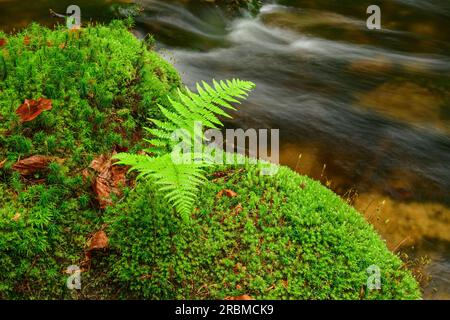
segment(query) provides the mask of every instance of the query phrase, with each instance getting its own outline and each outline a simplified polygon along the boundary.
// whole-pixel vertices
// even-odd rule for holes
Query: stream
[[[255,82],[257,87],[248,100],[233,114],[234,120],[227,122],[227,127],[264,129],[280,128],[280,159],[282,164],[320,181],[340,195],[360,211],[382,236],[390,249],[402,255],[421,281],[425,299],[450,299],[450,2],[446,0],[380,0],[382,30],[368,30],[366,26],[366,9],[373,2],[356,0],[307,0],[265,1],[257,17],[243,10],[232,19],[225,9],[203,1],[171,1],[142,0],[137,2],[143,11],[136,19],[135,36],[142,38],[148,33],[155,35],[158,49],[179,70],[186,85],[191,86],[200,80],[239,78]],[[126,7],[118,7],[115,1],[0,0],[0,29],[10,31],[17,30],[34,21],[50,25],[58,22],[48,14],[48,8],[62,13],[70,3],[81,6],[83,21],[106,21],[128,12]]]

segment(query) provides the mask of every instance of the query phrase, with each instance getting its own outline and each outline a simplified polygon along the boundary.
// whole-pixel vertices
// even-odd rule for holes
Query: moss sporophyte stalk
[[[181,182],[179,168],[173,165],[170,177],[162,171],[152,170],[157,179],[136,179],[136,174],[116,162],[113,156],[124,153],[155,158],[153,136],[164,142],[163,132],[156,129],[172,130],[169,119],[190,103],[177,71],[154,51],[152,37],[140,42],[130,33],[126,22],[115,21],[108,25],[87,26],[75,32],[62,28],[51,30],[35,24],[14,35],[0,34],[0,259],[0,299],[95,299],[140,298],[163,299],[221,299],[245,295],[257,299],[417,299],[421,296],[417,283],[398,257],[389,251],[384,242],[362,215],[320,183],[295,173],[286,167],[278,167],[276,175],[261,175],[262,165],[249,162],[207,165],[199,175],[195,170],[189,173],[205,181],[184,194],[192,192],[195,200],[188,203],[167,200],[167,187]],[[69,290],[66,285],[69,266],[78,266],[81,278],[80,289]],[[368,288],[368,270],[373,264],[379,268],[381,290]],[[215,119],[206,111],[210,105],[203,105],[196,110],[209,122]],[[26,102],[35,112],[16,112]],[[158,184],[168,180],[171,184]],[[240,83],[251,88],[250,83]],[[192,107],[201,105],[199,100]]]

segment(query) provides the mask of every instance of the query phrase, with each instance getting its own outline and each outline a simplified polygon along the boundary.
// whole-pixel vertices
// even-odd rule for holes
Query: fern
[[[252,82],[234,79],[218,82],[213,79],[213,88],[205,82],[196,85],[198,93],[194,93],[187,88],[185,92],[178,90],[178,101],[168,97],[173,110],[168,109],[160,105],[158,106],[166,120],[150,119],[154,126],[145,130],[152,135],[152,139],[144,139],[152,146],[145,151],[156,156],[152,156],[121,153],[115,156],[119,164],[130,166],[130,170],[139,172],[138,178],[149,178],[154,182],[160,192],[165,193],[165,198],[187,222],[194,205],[199,186],[206,181],[205,168],[212,165],[211,161],[204,159],[204,155],[198,155],[193,152],[181,155],[175,153],[174,148],[178,142],[174,138],[174,133],[180,133],[192,143],[205,140],[204,132],[195,129],[196,124],[200,123],[203,127],[213,129],[223,126],[218,116],[232,117],[221,108],[235,110],[231,103],[239,103],[239,99],[244,99],[255,86]],[[192,161],[200,158],[203,161]]]
[[[159,191],[166,193],[165,197],[177,210],[185,221],[187,221],[195,200],[196,192],[199,185],[205,180],[203,168],[208,165],[200,162],[193,162],[185,164],[173,163],[171,154],[167,154],[160,157],[151,157],[144,155],[136,155],[123,153],[115,156],[121,160],[117,164],[123,164],[132,166],[130,170],[139,172],[138,178],[144,178],[148,177],[152,178],[157,186]]]
[[[219,82],[213,80],[214,89],[205,82],[197,85],[198,94],[194,93],[187,89],[185,94],[178,89],[179,102],[169,98],[170,103],[174,110],[172,112],[159,104],[159,109],[168,121],[163,121],[156,119],[150,119],[156,127],[152,128],[144,128],[154,137],[146,141],[155,147],[152,151],[154,153],[165,153],[172,150],[173,146],[177,142],[172,139],[174,132],[178,130],[186,132],[186,136],[192,140],[203,140],[204,136],[198,136],[195,131],[195,124],[200,123],[206,128],[217,128],[223,125],[217,116],[232,117],[220,107],[236,110],[230,103],[240,103],[236,98],[246,98],[247,92],[254,88],[254,83],[235,79]]]

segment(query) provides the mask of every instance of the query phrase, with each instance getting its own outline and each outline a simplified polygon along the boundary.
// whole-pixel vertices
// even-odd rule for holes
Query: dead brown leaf
[[[89,247],[88,251],[96,250],[100,249],[104,249],[108,247],[108,238],[106,234],[103,230],[101,230],[97,232],[90,238],[89,243]]]
[[[6,45],[7,44],[7,40],[2,38],[0,38],[0,47],[2,47]]]
[[[11,217],[11,220],[16,222],[20,219],[21,215],[20,213],[16,213],[13,217],[12,219]]]
[[[7,159],[2,160],[4,161],[0,161],[0,169],[2,169],[7,160]]]
[[[101,155],[93,160],[90,166],[93,169],[98,173],[97,177],[93,180],[93,189],[97,197],[101,209],[104,209],[111,204],[111,194],[120,195],[121,193],[121,187],[126,186],[126,175],[128,168],[124,166],[115,166],[113,161],[110,156],[105,155]]]
[[[82,172],[82,176],[83,182],[89,181],[88,180],[90,177],[90,173],[88,169],[86,167]]]
[[[55,161],[58,162],[62,162],[63,160],[59,158],[39,155],[36,155],[19,161],[14,164],[12,168],[15,171],[19,172],[21,175],[26,176],[32,175],[37,172],[46,169],[50,163]]]
[[[52,101],[49,99],[41,98],[38,100],[31,100],[25,99],[24,103],[16,110],[16,114],[18,114],[22,122],[27,122],[33,120],[44,111],[52,109]]]
[[[110,157],[106,155],[102,154],[96,158],[91,162],[90,167],[99,173],[100,173],[106,169],[111,165],[110,161]]]
[[[106,234],[103,230],[99,230],[90,237],[87,243],[88,248],[85,252],[85,259],[81,262],[81,266],[82,264],[84,270],[89,270],[91,265],[92,257],[92,252],[96,250],[100,250],[108,248],[109,242],[109,240]]]
[[[229,189],[223,189],[225,190],[221,190],[217,195],[217,198],[220,198],[224,196],[224,195],[230,198],[236,197],[237,195],[237,193]]]
[[[112,204],[110,197],[111,189],[110,184],[108,181],[108,179],[101,176],[97,176],[93,183],[93,189],[96,195],[97,195],[97,199],[100,205],[100,208],[103,209]]]
[[[243,210],[242,204],[240,202],[234,209],[234,213],[237,214],[241,213]]]

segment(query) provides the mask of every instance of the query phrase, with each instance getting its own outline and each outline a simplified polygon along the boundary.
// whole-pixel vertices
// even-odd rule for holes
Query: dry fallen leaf
[[[100,230],[93,235],[89,241],[89,251],[100,249],[103,249],[108,247],[108,238],[106,234],[103,230]]]
[[[223,300],[255,300],[249,296],[244,294],[244,295],[233,297],[227,297]]]
[[[229,189],[223,189],[225,190],[221,190],[217,195],[217,198],[220,198],[224,196],[224,195],[231,198],[237,196],[237,193]]]
[[[4,161],[0,161],[0,169],[2,169],[7,160],[7,159],[2,160]]]
[[[30,43],[30,37],[29,36],[25,36],[23,40],[23,42],[25,45],[29,45]]]
[[[99,173],[100,173],[106,169],[111,165],[110,160],[109,162],[110,159],[111,158],[106,155],[102,154],[96,158],[91,162],[90,167]]]
[[[99,230],[94,234],[92,236],[88,241],[88,248],[85,252],[85,260],[80,264],[86,266],[87,264],[87,269],[84,270],[89,270],[90,268],[92,257],[92,251],[98,250],[105,249],[108,247],[109,240],[106,234],[103,230]]]
[[[82,171],[82,176],[83,182],[89,181],[88,180],[90,177],[90,173],[88,169],[87,168]]]
[[[21,215],[20,213],[16,213],[11,220],[16,222],[20,219]]]
[[[93,189],[96,195],[97,195],[97,199],[100,205],[100,208],[103,209],[112,204],[110,197],[111,189],[109,181],[109,179],[101,176],[100,174],[99,176],[97,176],[93,183]]]
[[[234,209],[235,214],[238,214],[242,212],[243,210],[242,204],[240,202]]]
[[[95,170],[98,174],[93,183],[93,189],[97,197],[101,209],[105,209],[107,206],[111,205],[111,193],[118,195],[122,194],[121,193],[121,186],[126,186],[126,175],[128,168],[124,166],[114,166],[114,162],[112,161],[111,157],[105,155],[101,155],[92,161],[90,167]]]
[[[18,171],[21,175],[26,176],[31,175],[39,171],[46,169],[50,163],[55,161],[58,162],[62,162],[63,160],[59,158],[37,155],[24,159],[19,161],[14,164],[12,168],[14,171]]]
[[[52,109],[52,101],[49,99],[41,98],[38,100],[31,100],[25,99],[24,103],[15,111],[19,116],[22,122],[26,122],[31,121],[34,119],[44,111]]]
[[[5,46],[7,44],[7,40],[2,38],[0,40],[0,47]]]

